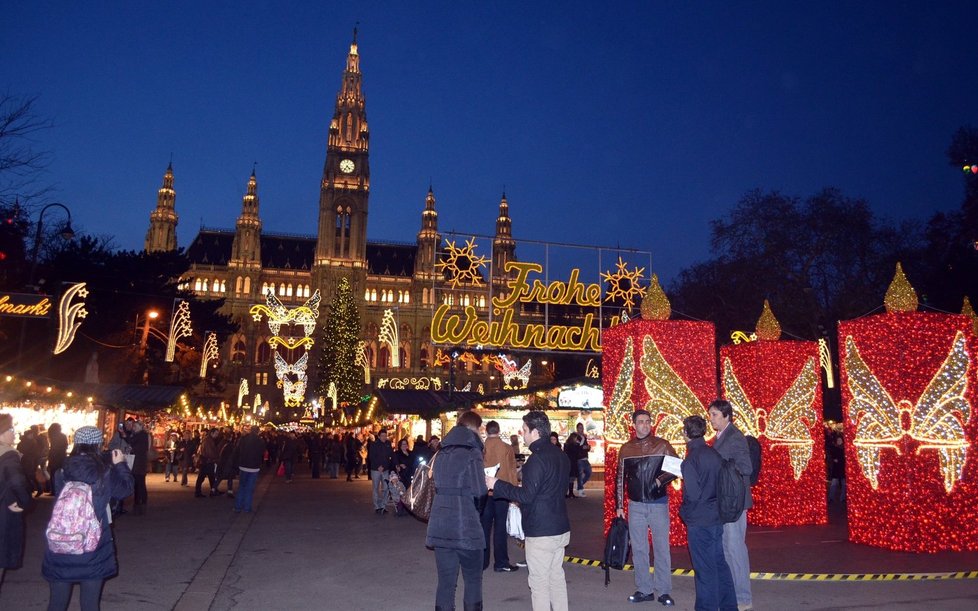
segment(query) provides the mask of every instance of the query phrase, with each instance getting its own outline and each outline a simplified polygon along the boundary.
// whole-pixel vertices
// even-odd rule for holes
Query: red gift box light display
[[[642,319],[633,320],[608,329],[603,334],[602,343],[603,387],[606,407],[605,424],[605,492],[604,527],[606,532],[614,515],[618,448],[631,437],[631,414],[636,409],[644,408],[651,413],[654,434],[669,441],[681,457],[685,454],[685,444],[682,432],[682,420],[691,414],[707,417],[706,408],[716,396],[716,371],[715,330],[712,323],[668,320],[671,308],[654,275],[642,304]],[[677,514],[681,501],[681,492],[677,485],[670,493],[670,545],[686,545],[686,528]]]
[[[756,328],[757,341],[721,347],[721,377],[724,396],[734,407],[734,423],[744,434],[756,437],[762,449],[763,466],[758,482],[752,489],[753,508],[748,511],[748,522],[755,525],[778,526],[809,524],[823,524],[827,522],[824,449],[822,429],[822,399],[819,343],[809,341],[780,341],[781,329],[767,301]]]
[[[848,493],[849,536],[851,541],[894,550],[921,552],[978,550],[978,464],[973,448],[978,437],[978,419],[971,414],[976,398],[976,361],[978,344],[972,319],[967,316],[917,312],[917,297],[899,267],[885,298],[887,313],[844,322],[839,324],[839,339]]]

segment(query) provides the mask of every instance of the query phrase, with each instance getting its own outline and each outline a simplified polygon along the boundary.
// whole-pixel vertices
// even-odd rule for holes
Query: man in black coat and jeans
[[[569,608],[563,564],[564,551],[570,540],[570,526],[566,508],[566,493],[570,461],[560,447],[550,442],[550,421],[543,411],[532,411],[523,416],[522,439],[532,452],[522,468],[522,486],[518,487],[494,477],[486,477],[486,486],[493,490],[494,497],[520,502],[523,530],[526,537],[526,556],[529,574],[528,580],[533,611],[565,611]]]

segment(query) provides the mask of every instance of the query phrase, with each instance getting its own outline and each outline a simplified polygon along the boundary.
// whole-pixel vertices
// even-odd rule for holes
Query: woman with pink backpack
[[[80,604],[82,611],[98,611],[104,580],[117,575],[118,567],[111,529],[110,503],[133,494],[134,480],[121,449],[112,449],[110,457],[102,454],[103,434],[97,427],[85,426],[75,431],[73,448],[55,479],[55,491],[58,496],[46,532],[47,544],[42,565],[42,575],[48,580],[50,589],[49,611],[67,609],[75,582],[80,584]]]

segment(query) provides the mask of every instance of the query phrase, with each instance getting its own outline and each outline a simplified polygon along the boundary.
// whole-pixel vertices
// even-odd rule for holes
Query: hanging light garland
[[[167,348],[165,358],[165,362],[173,362],[175,357],[175,352],[177,341],[181,338],[191,336],[193,334],[190,316],[189,303],[181,299],[171,318],[170,331],[168,337]]]

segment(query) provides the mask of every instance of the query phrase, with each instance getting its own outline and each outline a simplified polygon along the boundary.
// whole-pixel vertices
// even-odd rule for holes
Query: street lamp
[[[150,322],[155,320],[159,317],[159,313],[155,310],[150,310],[146,312],[139,348],[139,354],[140,358],[145,357],[150,329]],[[136,326],[138,329],[139,317],[137,313],[136,320]]]
[[[30,271],[28,285],[33,287],[35,278],[40,243],[42,232],[44,215],[47,210],[53,207],[59,207],[64,210],[67,215],[67,219],[60,233],[61,237],[67,240],[73,239],[75,234],[71,227],[71,214],[69,209],[61,203],[52,203],[43,207],[39,215],[33,244]]]

